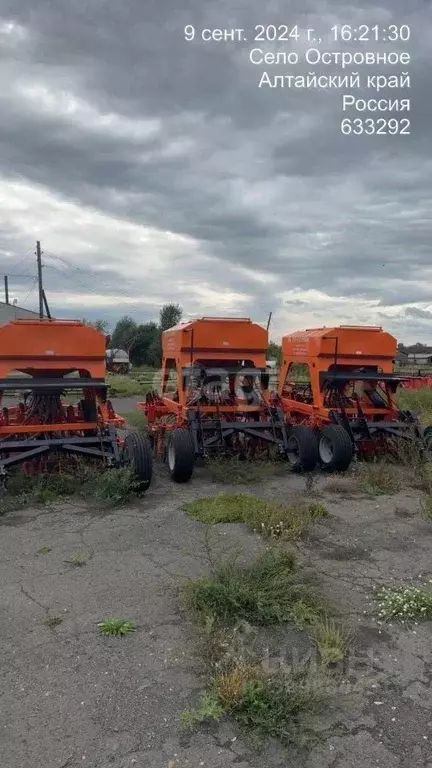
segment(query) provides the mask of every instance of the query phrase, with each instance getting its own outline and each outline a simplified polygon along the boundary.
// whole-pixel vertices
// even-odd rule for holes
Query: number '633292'
[[[406,117],[399,120],[396,118],[379,118],[375,119],[371,118],[346,118],[341,121],[341,132],[345,135],[401,135],[410,135],[410,122]]]

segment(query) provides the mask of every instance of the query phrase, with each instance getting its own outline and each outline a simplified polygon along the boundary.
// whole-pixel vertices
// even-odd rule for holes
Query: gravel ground
[[[431,528],[419,515],[417,495],[408,492],[391,497],[346,499],[323,492],[323,500],[332,516],[313,529],[298,551],[301,558],[357,633],[346,676],[347,686],[334,707],[313,724],[322,737],[306,757],[271,743],[259,755],[230,722],[187,734],[178,727],[179,713],[195,703],[203,682],[194,652],[193,628],[182,611],[178,591],[183,581],[207,573],[206,526],[190,520],[182,510],[183,501],[231,488],[212,483],[205,469],[199,469],[189,485],[174,486],[161,467],[145,499],[129,508],[107,513],[73,505],[11,513],[0,518],[1,540],[0,652],[2,658],[0,736],[0,758],[4,768],[79,768],[202,768],[432,768],[431,677],[432,673],[431,622],[410,630],[395,626],[380,626],[372,616],[371,597],[374,586],[431,579]],[[247,561],[263,549],[263,541],[240,525],[212,527],[211,544],[215,556],[240,548]],[[288,474],[247,490],[286,501],[303,486],[302,479]],[[124,638],[105,638],[97,634],[96,622],[109,616],[127,618],[137,624],[137,632]],[[67,562],[75,551],[86,552],[88,563],[79,569]],[[63,620],[54,627],[46,625],[49,617]],[[132,408],[124,403],[124,413]]]

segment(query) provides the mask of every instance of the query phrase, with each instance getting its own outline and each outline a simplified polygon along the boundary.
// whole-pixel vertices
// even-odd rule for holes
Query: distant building
[[[408,353],[408,364],[428,365],[426,366],[432,365],[432,351],[426,353]]]
[[[407,352],[399,349],[396,358],[396,363],[399,365],[405,365],[409,363],[409,357]]]
[[[13,304],[9,304],[0,301],[0,326],[6,324],[12,320],[21,319],[37,319],[40,315],[36,312],[30,311]]]

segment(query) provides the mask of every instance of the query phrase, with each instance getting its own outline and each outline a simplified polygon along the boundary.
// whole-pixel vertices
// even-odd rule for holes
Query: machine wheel
[[[331,471],[337,471],[342,472],[347,470],[351,463],[353,456],[353,445],[350,437],[346,430],[341,426],[332,424],[325,427],[319,432],[318,443],[319,458],[322,468]]]
[[[195,453],[191,437],[189,431],[183,428],[176,428],[171,434],[168,443],[166,453],[166,458],[171,478],[178,483],[183,483],[189,481],[193,473],[195,462]]]
[[[123,459],[125,464],[129,466],[135,474],[140,484],[140,490],[145,491],[149,488],[152,477],[152,448],[150,442],[145,434],[138,432],[129,432],[125,438],[123,448]]]
[[[287,440],[288,445],[287,456],[289,464],[294,471],[312,471],[318,462],[318,445],[316,435],[312,429],[303,425],[296,425],[291,428]]]

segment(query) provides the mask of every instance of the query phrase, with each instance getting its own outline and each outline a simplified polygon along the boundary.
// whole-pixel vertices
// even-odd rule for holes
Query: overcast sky
[[[165,0],[157,3],[150,0],[78,0],[0,0],[0,272],[9,274],[11,296],[29,308],[36,308],[34,247],[38,238],[43,243],[45,285],[54,315],[107,318],[111,325],[125,313],[140,321],[156,319],[161,303],[179,301],[187,314],[237,314],[263,321],[273,311],[272,336],[307,327],[347,323],[382,324],[403,342],[432,341],[432,145],[431,112],[432,7],[429,0],[342,3],[323,0],[269,0]],[[306,28],[317,29],[319,51],[410,52],[411,65],[351,66],[343,74],[358,71],[364,83],[368,74],[410,72],[411,88],[382,90],[378,98],[411,98],[411,112],[342,112],[342,94],[349,93],[363,99],[365,91],[348,88],[323,90],[258,87],[262,74],[342,74],[340,67],[305,63]],[[409,42],[333,42],[329,31],[334,24],[379,25],[381,38],[389,36],[390,25],[410,25]],[[339,126],[343,117],[410,119],[410,135],[343,136]],[[257,24],[299,25],[300,38],[277,42],[253,42]],[[299,53],[298,65],[253,65],[249,58],[252,48]],[[201,29],[244,28],[243,41],[202,41]],[[184,26],[192,23],[198,31],[192,43],[184,40]],[[377,97],[370,88],[365,98]]]

